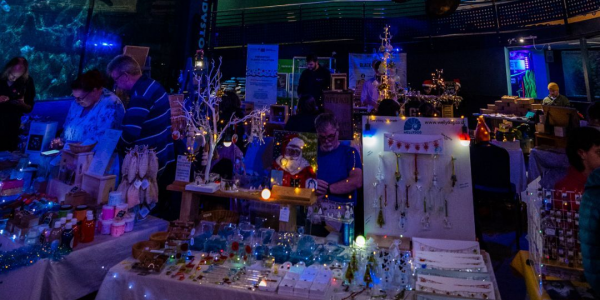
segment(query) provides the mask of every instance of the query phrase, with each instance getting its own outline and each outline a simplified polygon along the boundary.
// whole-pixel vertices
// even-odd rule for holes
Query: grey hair
[[[142,74],[141,68],[137,61],[130,56],[126,55],[118,55],[108,64],[107,69],[107,73],[110,75],[112,72],[117,71],[121,73],[126,73],[132,75],[138,75]]]
[[[320,132],[324,131],[327,126],[330,125],[337,129],[339,128],[339,125],[337,120],[334,114],[330,113],[321,113],[315,120],[315,127],[318,132]]]

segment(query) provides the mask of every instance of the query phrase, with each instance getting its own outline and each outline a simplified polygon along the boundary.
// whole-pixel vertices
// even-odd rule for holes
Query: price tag
[[[279,221],[284,222],[289,222],[289,218],[290,212],[289,208],[286,206],[285,206],[281,208],[280,211]]]

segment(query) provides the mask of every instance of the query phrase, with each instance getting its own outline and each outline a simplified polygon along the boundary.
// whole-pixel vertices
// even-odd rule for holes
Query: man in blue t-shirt
[[[357,195],[356,190],[362,187],[362,165],[359,152],[354,148],[346,145],[341,145],[338,139],[339,135],[339,127],[334,115],[329,113],[325,113],[318,116],[315,122],[319,142],[317,179],[318,183],[317,196],[321,199],[326,198],[331,201],[356,204]]]

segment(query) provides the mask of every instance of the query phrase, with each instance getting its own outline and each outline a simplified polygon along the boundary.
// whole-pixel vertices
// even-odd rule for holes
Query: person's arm
[[[329,191],[333,194],[347,194],[352,192],[362,187],[362,169],[358,168],[354,168],[356,169],[350,171],[349,177],[345,180],[340,181],[329,185]]]
[[[98,118],[99,122],[96,126],[96,133],[91,137],[85,141],[82,142],[83,145],[89,145],[94,143],[100,140],[104,135],[107,130],[112,129],[118,129],[121,124],[124,114],[124,109],[120,101],[117,103],[113,102],[104,108],[104,110],[98,113]],[[99,101],[103,101],[102,99]]]
[[[126,111],[123,119],[122,134],[117,147],[122,151],[131,146],[138,140],[141,134],[143,123],[145,122],[150,111],[143,105],[143,99],[139,98],[132,98],[130,101],[130,107]]]
[[[35,94],[35,88],[32,77],[31,79],[30,77],[24,84],[25,85],[25,89],[23,97],[24,98],[12,100],[11,103],[16,106],[20,109],[22,113],[28,113],[32,111],[33,109]]]

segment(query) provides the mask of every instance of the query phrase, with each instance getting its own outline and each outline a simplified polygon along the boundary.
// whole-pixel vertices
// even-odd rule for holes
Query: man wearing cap
[[[312,167],[302,154],[302,149],[305,144],[303,140],[297,137],[293,137],[285,147],[283,154],[276,158],[274,168],[277,170],[283,171],[283,186],[306,188],[306,181],[310,178],[316,178],[316,175]]]
[[[557,83],[551,82],[548,86],[549,95],[548,96],[544,98],[542,103],[543,105],[560,106],[569,107],[570,103],[568,99],[563,95],[562,96],[559,92],[559,87]]]

